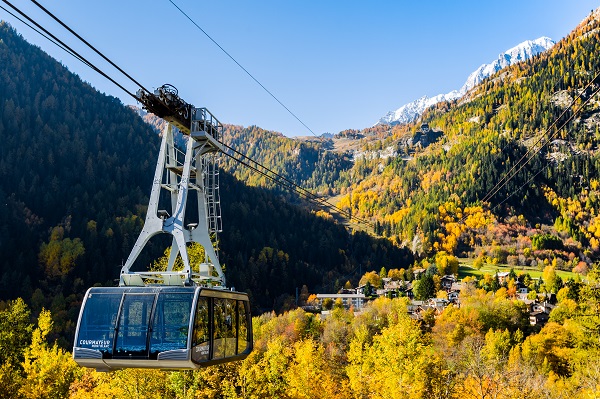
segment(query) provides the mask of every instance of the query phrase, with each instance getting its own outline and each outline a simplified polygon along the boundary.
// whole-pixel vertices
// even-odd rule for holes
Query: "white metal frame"
[[[219,153],[224,149],[217,140],[222,130],[222,126],[206,108],[193,108],[192,113],[192,125],[183,163],[179,162],[177,157],[179,150],[173,145],[174,126],[169,122],[164,130],[144,226],[126,262],[121,269],[120,286],[140,286],[148,284],[175,285],[203,284],[217,286],[225,286],[225,278],[215,248],[217,241],[216,235],[221,231],[221,222],[217,165]],[[133,272],[129,270],[151,237],[163,233],[172,235],[172,247],[166,272],[157,272],[151,271]],[[197,191],[198,224],[184,226],[188,195],[190,189]],[[198,266],[198,270],[194,271],[190,264],[187,248],[189,242],[199,243],[205,250],[206,262]],[[159,200],[162,189],[170,192],[171,216],[159,208]],[[173,266],[179,254],[184,265],[183,271],[173,271]]]

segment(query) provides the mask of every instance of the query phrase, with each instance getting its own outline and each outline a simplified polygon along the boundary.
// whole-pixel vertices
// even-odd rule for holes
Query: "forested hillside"
[[[503,69],[471,90],[459,100],[435,104],[414,124],[342,132],[319,144],[317,164],[300,172],[288,167],[294,163],[293,149],[305,145],[304,141],[279,137],[275,139],[258,129],[257,140],[245,144],[254,155],[305,183],[319,187],[309,176],[317,176],[329,185],[329,195],[342,195],[339,205],[356,215],[375,221],[378,233],[401,245],[409,247],[422,258],[430,257],[440,250],[464,257],[483,257],[491,262],[525,266],[557,260],[561,268],[569,271],[583,261],[589,266],[600,256],[599,178],[600,96],[592,96],[599,83],[595,78],[600,66],[597,55],[600,48],[599,16],[596,10],[569,35],[548,51],[527,61]],[[561,242],[560,251],[540,252],[523,251],[532,245],[532,236],[556,236]],[[487,195],[522,158],[529,161],[513,170],[517,173],[491,197]],[[422,123],[443,134],[439,139],[422,142],[420,129]],[[324,163],[323,159],[337,160],[342,156],[352,160],[351,166],[337,162]],[[558,129],[586,100],[590,100],[564,128]],[[265,158],[264,146],[275,149],[268,154],[282,154]]]
[[[333,151],[333,140],[314,137],[310,140],[292,140],[278,133],[270,132],[255,126],[244,128],[239,126],[225,125],[224,140],[227,144],[248,156],[259,161],[276,172],[285,176],[300,185],[309,188],[322,195],[329,195],[335,193],[336,185],[347,179],[347,172],[352,166],[351,153]],[[223,167],[232,173],[239,179],[250,185],[270,186],[268,181],[263,177],[227,158]]]
[[[445,132],[440,142],[418,151],[411,157],[400,156],[377,160],[382,170],[351,187],[351,192],[342,201],[342,205],[365,217],[375,217],[381,224],[381,233],[415,245],[422,254],[429,255],[440,249],[466,256],[483,247],[489,253],[497,247],[513,256],[522,255],[522,245],[517,242],[519,236],[526,240],[533,235],[546,233],[560,235],[569,251],[581,258],[595,259],[599,248],[596,224],[598,204],[598,131],[598,96],[593,97],[579,115],[563,129],[557,130],[558,124],[552,124],[594,77],[600,66],[596,56],[600,47],[598,11],[547,52],[528,61],[506,68],[482,83],[457,102],[439,104],[424,115],[421,122]],[[526,153],[531,160],[491,198],[484,197]],[[397,127],[383,144],[397,146],[402,137],[413,135],[418,126]],[[575,104],[581,105],[598,85],[595,81]],[[566,121],[577,106],[561,117]],[[551,143],[542,147],[548,138]],[[527,264],[536,257],[528,257]]]
[[[0,250],[3,254],[0,264],[1,283],[0,291],[5,299],[21,295],[30,297],[43,280],[49,291],[71,293],[73,284],[79,290],[83,289],[81,280],[105,283],[111,280],[142,223],[133,215],[142,213],[140,207],[145,201],[153,170],[152,156],[158,149],[156,137],[152,130],[116,99],[101,95],[39,49],[28,44],[5,22],[0,27],[0,94],[3,106],[0,122],[0,201],[5,208],[0,214]]]
[[[171,371],[128,369],[107,373],[77,366],[69,354],[52,343],[49,334],[52,328],[49,311],[41,312],[36,324],[29,321],[30,309],[20,300],[9,303],[8,309],[0,310],[0,397],[19,398],[49,397],[92,398],[209,398],[230,399],[253,398],[420,399],[467,398],[482,399],[595,398],[600,391],[600,357],[598,339],[600,293],[598,288],[600,274],[597,268],[588,274],[589,284],[577,283],[560,291],[558,306],[550,313],[550,320],[544,327],[530,326],[527,304],[508,296],[504,287],[495,292],[476,288],[473,282],[466,283],[461,293],[461,307],[449,306],[441,315],[429,310],[420,321],[409,317],[407,298],[377,298],[356,315],[337,304],[327,318],[297,309],[278,316],[268,313],[253,319],[255,350],[243,361],[207,367],[194,371]]]
[[[0,301],[23,296],[36,312],[44,307],[51,310],[55,321],[55,333],[71,332],[83,291],[93,284],[114,285],[123,262],[127,257],[142,227],[160,138],[135,112],[114,98],[100,94],[38,48],[28,44],[5,22],[0,27],[0,94],[3,106],[0,116],[0,201],[3,208],[0,220]],[[309,210],[286,204],[279,194],[260,188],[248,188],[245,183],[227,174],[222,174],[221,188],[224,228],[221,243],[221,254],[229,282],[240,290],[247,290],[251,295],[255,311],[279,309],[292,303],[296,288],[306,285],[313,290],[339,287],[358,270],[359,265],[398,267],[412,263],[412,254],[383,239],[377,240],[365,234],[349,234],[342,226]],[[141,261],[146,264],[162,255],[166,242],[157,240]],[[253,137],[251,128],[236,139],[251,144]],[[306,146],[308,152],[318,157],[317,151]],[[297,178],[310,180],[311,172]]]
[[[0,276],[0,397],[21,398],[47,397],[98,398],[162,397],[167,398],[592,398],[600,393],[600,152],[600,98],[596,95],[564,130],[552,125],[576,97],[576,110],[600,84],[595,77],[600,69],[600,13],[599,9],[547,53],[500,71],[454,102],[437,104],[416,124],[340,132],[332,139],[292,139],[254,127],[227,126],[226,143],[314,191],[339,198],[339,205],[374,222],[383,239],[348,230],[323,211],[314,210],[237,165],[225,160],[221,188],[224,227],[220,251],[230,285],[249,293],[255,313],[263,313],[253,319],[254,349],[245,360],[190,372],[129,369],[104,374],[77,366],[67,350],[83,291],[92,284],[112,285],[142,226],[159,138],[135,111],[94,90],[40,50],[27,44],[8,24],[0,24],[0,94],[3,107],[0,116]],[[331,311],[313,315],[319,301],[311,292],[351,289],[359,278],[362,270],[366,305],[358,309],[330,299]],[[459,255],[475,268],[513,266],[504,275],[474,272],[445,288],[441,278],[459,274]],[[493,197],[486,196],[512,166],[529,153],[532,159]],[[299,301],[316,305],[294,309],[294,291],[306,284]],[[148,263],[164,254],[157,244],[144,257]],[[556,269],[574,271],[562,279]],[[425,123],[436,133],[423,136]],[[396,288],[385,292],[384,278]]]

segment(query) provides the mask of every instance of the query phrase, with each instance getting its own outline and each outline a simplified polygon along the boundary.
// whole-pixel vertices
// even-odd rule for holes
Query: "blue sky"
[[[317,134],[370,126],[387,112],[424,95],[433,95],[460,88],[469,74],[481,64],[491,62],[502,52],[525,40],[546,36],[559,41],[600,3],[588,0],[420,1],[315,1],[173,0],[239,62]],[[147,88],[152,89],[165,83],[174,84],[185,100],[197,106],[206,106],[223,122],[247,126],[255,125],[291,136],[311,134],[199,31],[167,0],[106,0],[94,2],[69,0],[38,0]],[[0,10],[0,18],[7,20],[29,41],[38,45],[102,92],[119,97],[125,104],[134,104],[133,100],[109,82]],[[62,38],[69,37],[29,2],[15,0],[16,5]],[[119,75],[94,55],[88,57],[114,77]],[[77,49],[89,55],[76,41],[68,41]],[[130,90],[137,90],[132,84],[126,84]]]

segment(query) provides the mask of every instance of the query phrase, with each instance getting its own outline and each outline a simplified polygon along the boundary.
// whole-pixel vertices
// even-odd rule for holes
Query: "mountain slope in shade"
[[[392,125],[413,122],[429,107],[443,101],[450,101],[455,100],[461,97],[486,78],[506,67],[528,59],[549,49],[556,43],[548,37],[542,37],[532,41],[530,40],[521,43],[514,47],[499,55],[497,59],[491,63],[482,65],[468,76],[466,81],[460,90],[454,90],[445,94],[439,94],[432,97],[424,96],[397,109],[389,112],[376,123],[379,124],[388,124]]]

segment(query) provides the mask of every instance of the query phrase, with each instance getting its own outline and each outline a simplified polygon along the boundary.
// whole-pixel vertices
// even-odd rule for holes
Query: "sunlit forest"
[[[340,132],[331,138],[292,139],[257,127],[226,126],[224,142],[356,216],[372,221],[372,228],[349,227],[343,217],[313,207],[231,160],[222,160],[221,193],[224,226],[219,251],[229,284],[249,295],[253,314],[254,350],[245,360],[193,371],[125,370],[103,373],[75,365],[71,352],[76,320],[86,288],[115,285],[121,267],[143,225],[159,139],[156,131],[133,109],[97,91],[39,49],[29,44],[7,23],[0,23],[0,207],[0,398],[524,398],[600,398],[600,97],[593,92],[599,87],[600,11],[596,11],[549,51],[491,76],[457,101],[440,103],[426,111],[417,123]],[[337,301],[319,303],[316,294],[351,290],[363,287],[368,303],[360,310]],[[141,267],[165,263],[165,242],[158,240],[140,257]],[[441,280],[449,274],[462,282],[458,298],[450,302]],[[531,323],[532,304],[552,302],[545,323]],[[525,156],[530,160],[490,197],[495,185]],[[415,303],[446,299],[447,307],[415,309]],[[398,288],[377,296],[386,279]],[[498,269],[510,270],[505,280],[499,281]],[[434,132],[423,140],[424,123]]]
[[[102,373],[76,366],[70,354],[48,338],[53,326],[50,311],[43,310],[32,324],[30,308],[20,299],[5,303],[0,313],[0,386],[3,397],[20,398],[332,398],[595,398],[600,392],[600,270],[596,268],[587,273],[589,283],[575,282],[558,290],[558,301],[546,325],[541,328],[530,325],[528,307],[503,286],[495,291],[474,281],[466,282],[460,294],[460,306],[451,305],[441,312],[427,311],[418,320],[408,315],[408,298],[376,298],[359,312],[348,310],[338,301],[327,315],[308,313],[300,308],[280,314],[266,313],[253,319],[255,349],[246,360],[206,368],[196,371],[167,371],[131,369]]]
[[[585,256],[588,263],[595,261],[599,253],[597,226],[599,160],[597,150],[599,142],[598,108],[599,96],[591,96],[598,83],[593,80],[599,68],[597,54],[600,49],[599,23],[597,10],[549,51],[524,62],[508,67],[478,85],[463,98],[452,103],[443,102],[425,112],[420,120],[444,135],[426,148],[406,146],[419,134],[419,124],[394,126],[386,135],[373,131],[373,140],[363,139],[363,149],[372,155],[358,160],[352,168],[361,179],[347,187],[340,187],[343,196],[340,205],[364,217],[374,217],[380,223],[378,232],[400,243],[415,243],[414,250],[429,256],[441,249],[463,256],[474,257],[478,247],[489,253],[497,247],[513,256],[523,255],[520,240],[542,233],[557,235],[581,260]],[[485,196],[513,170],[516,174],[491,197]],[[383,157],[385,149],[396,149],[396,157]],[[489,228],[503,230],[509,234],[491,234]],[[524,157],[529,160],[524,166],[513,169]],[[554,257],[567,260],[566,256],[556,253]]]
[[[4,102],[0,116],[0,202],[4,208],[0,215],[0,300],[23,298],[35,313],[45,308],[51,311],[54,324],[53,337],[58,337],[63,348],[71,345],[76,318],[85,290],[94,284],[114,286],[120,267],[127,257],[143,225],[160,138],[136,113],[116,99],[99,93],[38,48],[30,45],[5,22],[0,27],[0,95]],[[349,232],[341,225],[311,209],[296,205],[297,200],[287,201],[291,194],[262,187],[249,187],[242,181],[228,173],[221,173],[222,214],[225,226],[220,245],[221,263],[225,265],[230,285],[249,293],[255,313],[284,309],[294,302],[294,291],[304,285],[333,290],[345,283],[343,277],[362,267],[408,267],[414,260],[412,253],[382,238],[377,238],[361,232]],[[142,255],[136,270],[147,267],[162,254],[168,243],[158,237]]]

